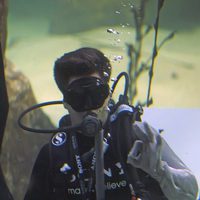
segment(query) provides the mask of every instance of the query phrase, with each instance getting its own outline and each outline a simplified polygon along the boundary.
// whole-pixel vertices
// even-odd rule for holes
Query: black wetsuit
[[[70,134],[58,133],[50,142],[41,149],[33,169],[30,184],[28,190],[25,196],[25,200],[55,200],[82,199],[79,179],[78,176],[78,169],[73,150]],[[104,167],[106,192],[105,190],[106,200],[131,200],[131,194],[125,174],[121,164],[119,161],[111,144],[112,140],[108,139],[107,144],[108,144],[107,149],[104,154]],[[152,194],[150,199],[157,200],[168,199],[163,194],[157,182],[148,175],[140,171],[141,180],[142,180],[151,194]],[[80,154],[86,156],[84,153],[89,151],[94,145],[94,140],[79,133],[77,134],[77,138]],[[87,186],[88,179],[92,178],[89,170],[91,166],[93,152],[89,157],[83,162],[85,185]],[[95,190],[94,183],[90,193],[89,199],[95,199]],[[64,173],[61,170],[65,163],[66,169]],[[95,181],[93,178],[93,184]]]

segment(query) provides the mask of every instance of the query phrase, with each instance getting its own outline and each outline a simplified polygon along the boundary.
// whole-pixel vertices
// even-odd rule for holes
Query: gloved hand
[[[153,178],[158,181],[162,190],[166,197],[170,200],[195,200],[198,192],[198,186],[196,180],[194,176],[189,169],[185,168],[176,169],[169,166],[167,162],[162,160],[162,156],[163,140],[158,132],[147,124],[146,122],[140,123],[141,122],[136,122],[133,127],[133,130],[136,135],[138,139],[134,143],[132,148],[128,155],[127,162],[133,166],[141,169],[151,176]]]
[[[146,122],[142,123],[140,123],[136,122],[134,125],[133,130],[136,135],[138,139],[138,140],[135,141],[131,150],[129,153],[128,157],[127,162],[131,164],[135,167],[141,169],[153,177],[153,178],[158,179],[162,172],[161,168],[161,155],[162,141],[161,137],[157,132],[156,130],[149,126]]]

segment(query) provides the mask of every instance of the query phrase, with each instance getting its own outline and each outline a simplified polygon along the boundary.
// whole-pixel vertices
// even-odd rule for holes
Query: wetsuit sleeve
[[[49,168],[49,149],[48,144],[44,146],[43,147],[39,153],[33,168],[29,184],[27,192],[26,192],[24,200],[48,200],[49,188],[49,182],[48,178]]]
[[[148,174],[159,183],[159,185],[167,199],[172,200],[196,200],[197,195],[198,191],[198,186],[195,177],[192,173],[180,159],[171,149],[164,139],[160,135],[155,129],[150,126],[145,122],[136,122],[133,127],[133,131],[136,135],[138,139],[134,141],[133,146],[128,156],[128,163],[137,168],[141,169]]]

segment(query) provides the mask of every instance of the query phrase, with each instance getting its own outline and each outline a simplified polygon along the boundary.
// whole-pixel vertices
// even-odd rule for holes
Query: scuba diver
[[[59,122],[59,128],[71,126],[78,127],[67,131],[61,131],[53,135],[49,143],[44,145],[40,151],[33,167],[31,178],[24,200],[64,200],[77,199],[92,200],[97,199],[96,194],[99,188],[94,182],[98,178],[95,174],[95,168],[97,160],[95,145],[94,132],[103,133],[104,186],[105,194],[102,199],[134,200],[138,199],[147,200],[195,200],[197,196],[198,190],[196,179],[190,170],[178,157],[171,149],[166,142],[156,130],[147,123],[140,121],[140,113],[139,109],[132,106],[128,103],[126,94],[119,97],[119,101],[115,103],[111,98],[115,85],[111,89],[108,84],[110,79],[111,71],[111,65],[109,59],[100,51],[93,48],[85,47],[65,54],[55,61],[54,70],[54,75],[55,81],[63,96],[63,104],[69,113],[62,117]],[[98,128],[94,130],[94,126],[84,126],[84,124],[93,120],[98,122]],[[80,128],[80,123],[83,128]]]

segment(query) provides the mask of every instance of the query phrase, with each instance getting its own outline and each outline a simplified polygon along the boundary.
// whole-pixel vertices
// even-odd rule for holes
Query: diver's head
[[[64,99],[64,105],[68,110],[71,115],[72,122],[79,123],[82,119],[84,115],[92,111],[96,113],[98,117],[104,123],[107,117],[108,111],[107,105],[110,97],[110,91],[108,83],[110,78],[111,70],[111,66],[109,60],[105,57],[103,53],[96,49],[90,48],[82,48],[75,51],[65,54],[55,62],[54,73],[55,80],[59,88],[63,95]]]
[[[98,50],[93,48],[85,47],[65,54],[61,57],[56,60],[54,67],[54,77],[58,87],[62,93],[64,93],[71,77],[84,76],[91,75],[89,74],[97,73],[100,77],[105,83],[108,83],[110,78],[111,72],[111,65],[109,60],[102,52]]]

